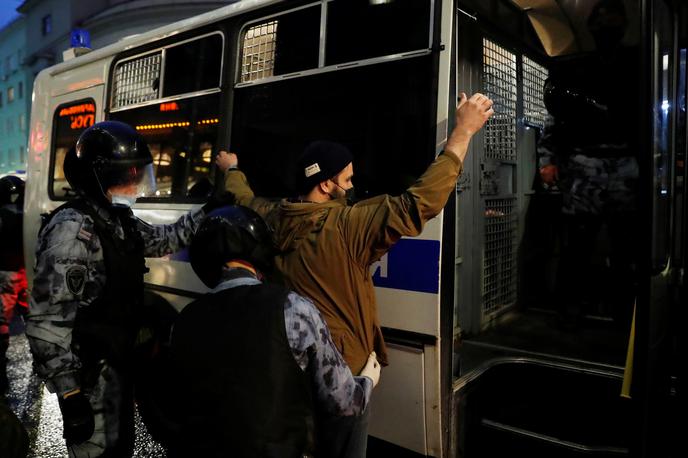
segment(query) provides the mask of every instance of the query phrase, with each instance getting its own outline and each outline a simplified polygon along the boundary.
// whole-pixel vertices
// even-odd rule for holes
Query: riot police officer
[[[174,397],[174,406],[181,415],[179,442],[170,449],[179,456],[300,457],[313,451],[314,412],[332,416],[356,416],[364,412],[380,373],[380,367],[373,352],[359,375],[355,377],[335,346],[323,318],[311,301],[276,284],[262,283],[263,273],[272,271],[275,251],[270,230],[258,214],[249,208],[236,206],[215,210],[202,224],[189,249],[192,267],[199,277],[213,291],[182,310],[172,334],[172,371],[183,395]]]
[[[170,225],[150,225],[135,217],[130,207],[138,197],[153,191],[152,157],[148,147],[139,134],[127,124],[109,121],[95,124],[83,132],[65,160],[65,175],[78,196],[51,213],[38,235],[35,274],[27,323],[27,332],[37,371],[50,391],[57,394],[63,417],[64,435],[71,456],[131,456],[134,438],[131,358],[137,332],[136,317],[143,298],[143,276],[146,270],[144,257],[158,257],[178,250],[188,244],[208,208],[192,211]]]
[[[554,120],[546,128],[538,144],[540,175],[543,183],[550,187],[555,185],[561,191],[563,234],[561,246],[561,260],[556,279],[557,289],[561,297],[560,308],[561,324],[567,329],[577,329],[584,315],[611,315],[622,330],[630,325],[637,280],[637,234],[639,169],[637,156],[639,149],[638,130],[634,128],[639,110],[638,100],[639,82],[635,65],[638,49],[622,44],[627,24],[625,8],[622,0],[601,0],[592,9],[587,25],[596,45],[596,52],[578,59],[560,62],[552,71],[544,87],[544,104]],[[605,265],[603,276],[596,274],[594,268]],[[605,231],[608,244],[601,244]],[[606,258],[604,263],[598,262],[602,254]]]

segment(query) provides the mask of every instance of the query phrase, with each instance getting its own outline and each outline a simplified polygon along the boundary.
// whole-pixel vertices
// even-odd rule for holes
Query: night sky
[[[0,29],[5,26],[19,15],[16,11],[16,8],[23,3],[23,0],[0,0]]]

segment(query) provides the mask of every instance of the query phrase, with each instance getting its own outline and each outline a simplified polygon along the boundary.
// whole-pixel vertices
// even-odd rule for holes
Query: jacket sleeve
[[[268,199],[256,197],[253,192],[244,173],[238,169],[229,169],[225,175],[225,190],[234,196],[236,203],[250,208],[257,212],[261,217],[266,218],[273,209],[277,207],[278,203]]]
[[[147,257],[158,257],[177,252],[189,245],[196,231],[205,216],[203,209],[197,209],[189,212],[178,219],[175,223],[164,225],[151,225],[137,218],[137,227],[142,235],[144,242],[144,255]]]
[[[369,403],[373,387],[371,378],[354,376],[333,342],[324,320],[312,302],[294,293],[290,293],[285,308],[285,325],[288,341],[297,364],[310,375],[315,396],[320,408],[334,416],[345,416],[360,415]]]
[[[39,235],[33,288],[31,292],[29,312],[27,316],[26,331],[34,359],[34,365],[39,376],[44,379],[49,390],[60,395],[80,386],[78,376],[81,364],[78,358],[71,350],[72,332],[78,307],[90,304],[101,292],[104,282],[104,278],[97,268],[98,256],[103,254],[96,235],[83,229],[84,216],[72,210],[71,216],[48,226],[44,232]]]
[[[462,164],[458,158],[450,154],[440,154],[415,183],[399,196],[383,195],[361,201],[346,209],[347,215],[342,220],[342,231],[349,248],[352,259],[365,267],[377,260],[388,251],[391,246],[403,236],[416,236],[421,233],[426,222],[439,214],[446,204],[451,193],[455,188],[455,183],[462,170]]]

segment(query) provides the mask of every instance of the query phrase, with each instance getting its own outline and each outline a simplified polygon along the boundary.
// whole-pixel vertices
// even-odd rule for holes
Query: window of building
[[[6,56],[8,57],[5,57],[3,69],[3,79],[5,79],[9,76],[10,72],[10,56]]]
[[[23,82],[19,82],[18,85],[18,97],[19,99],[23,98]]]
[[[26,130],[26,117],[24,113],[23,113],[18,116],[19,129],[22,133],[23,132]]]
[[[11,134],[13,131],[13,123],[11,118],[7,118],[6,121],[6,132],[7,134]]]
[[[3,95],[1,91],[0,93],[0,107],[2,107],[3,103]]]
[[[10,103],[14,101],[14,87],[8,87],[7,92],[7,99],[8,103]]]
[[[50,197],[56,200],[63,200],[71,195],[69,185],[64,175],[63,164],[66,153],[75,143],[81,133],[95,123],[95,103],[91,98],[61,105],[56,108],[53,120],[53,134],[51,164],[51,182],[49,186]]]
[[[19,156],[20,164],[24,164],[26,163],[25,152],[25,148],[22,146],[20,146],[19,149]]]
[[[12,148],[10,148],[8,149],[7,160],[8,164],[11,165],[15,162],[14,153],[14,152]]]
[[[44,36],[49,34],[52,30],[52,20],[51,15],[47,15],[42,18],[42,35]]]

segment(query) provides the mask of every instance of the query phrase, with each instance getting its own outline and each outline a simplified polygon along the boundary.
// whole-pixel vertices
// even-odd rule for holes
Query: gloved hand
[[[375,352],[372,352],[369,356],[366,364],[360,373],[361,376],[365,376],[371,379],[374,387],[378,384],[380,376],[381,367],[377,360]]]
[[[209,198],[207,202],[202,208],[205,214],[207,215],[215,209],[221,207],[235,204],[235,199],[233,194],[223,191],[212,194]]]
[[[77,392],[64,397],[59,398],[59,403],[63,418],[63,423],[64,429],[63,436],[66,440],[67,444],[78,444],[84,442],[92,436],[94,431],[94,415],[90,404],[87,398],[81,392]]]

